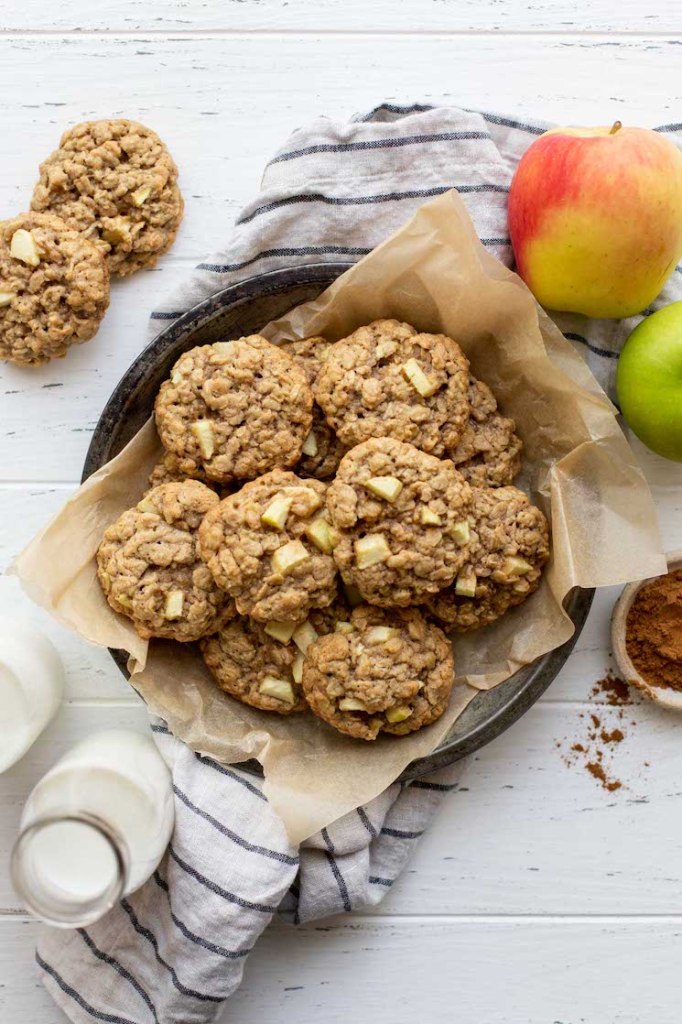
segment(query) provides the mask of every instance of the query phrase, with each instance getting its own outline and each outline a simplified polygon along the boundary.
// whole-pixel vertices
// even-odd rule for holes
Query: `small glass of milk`
[[[64,689],[64,669],[56,648],[41,632],[26,622],[3,617],[0,627],[0,705],[2,709],[0,716],[0,772],[7,770],[25,754],[56,713],[61,703]]]
[[[65,754],[32,790],[24,810],[19,836],[11,855],[11,872],[14,886],[33,914],[50,924],[66,927],[82,927],[98,919],[123,896],[133,892],[147,880],[162,858],[175,824],[171,775],[152,738],[129,730],[115,729],[94,733]]]

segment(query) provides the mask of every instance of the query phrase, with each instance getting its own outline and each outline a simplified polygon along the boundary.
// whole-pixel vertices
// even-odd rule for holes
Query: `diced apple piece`
[[[365,641],[369,643],[383,643],[397,635],[397,630],[393,628],[385,626],[376,626],[368,630],[364,636]]]
[[[265,633],[283,644],[288,644],[297,626],[296,622],[288,621],[270,620],[263,629]]]
[[[385,713],[387,721],[391,724],[396,724],[406,720],[413,714],[413,709],[405,705],[401,705],[388,709]]]
[[[292,675],[295,683],[299,685],[301,684],[303,676],[304,658],[302,652],[297,652],[291,666]]]
[[[215,450],[215,435],[212,423],[208,420],[197,420],[191,425],[191,430],[197,441],[201,454],[204,459],[211,459]]]
[[[291,574],[295,568],[311,557],[302,542],[298,540],[293,540],[276,550],[273,555],[271,561],[273,571],[283,576]]]
[[[365,482],[364,487],[373,494],[391,503],[395,501],[403,488],[403,484],[397,477],[391,476],[380,476],[371,478]]]
[[[318,451],[318,446],[317,439],[314,432],[312,430],[307,436],[302,447],[302,453],[308,456],[315,456]]]
[[[324,553],[329,554],[332,552],[334,545],[331,530],[329,525],[325,519],[318,517],[305,527],[305,534],[318,549]]]
[[[30,231],[23,229],[19,229],[13,234],[10,245],[10,255],[14,258],[32,267],[37,267],[40,262],[40,253],[34,237]]]
[[[233,342],[229,341],[225,342],[223,341],[221,342],[214,342],[212,345],[213,350],[217,353],[221,355],[228,354],[233,350]]]
[[[118,217],[115,222],[110,225],[103,230],[102,235],[103,239],[110,244],[115,245],[127,241],[130,237],[130,224],[124,217]]]
[[[164,618],[171,620],[176,619],[182,616],[184,605],[184,594],[182,590],[174,590],[169,592],[166,598],[164,612]]]
[[[513,576],[519,576],[524,575],[532,571],[533,567],[527,560],[517,556],[509,556],[504,562],[501,568],[506,575]]]
[[[462,571],[457,578],[455,584],[455,592],[458,596],[471,598],[475,597],[477,581],[475,572],[470,567]]]
[[[259,686],[259,692],[264,695],[271,697],[284,703],[292,705],[296,703],[296,698],[292,686],[288,681],[268,675],[264,677]]]
[[[418,361],[411,357],[401,368],[401,372],[403,376],[420,395],[425,398],[430,397],[438,391],[439,387],[438,383],[432,381],[424,372]]]
[[[5,307],[10,305],[12,301],[16,296],[16,294],[11,292],[5,291],[0,291],[0,308]]]
[[[152,188],[149,186],[142,186],[133,193],[131,197],[134,205],[140,209],[149,198],[152,192]]]
[[[366,712],[368,710],[366,704],[362,701],[358,699],[350,697],[340,699],[339,706],[339,710],[344,711],[362,711]]]
[[[138,511],[145,513],[149,513],[158,514],[158,510],[151,500],[146,496],[139,502],[136,507]]]
[[[269,526],[277,530],[281,531],[285,526],[293,499],[281,496],[277,496],[261,515],[261,522],[265,525]]]
[[[463,545],[468,543],[470,539],[470,528],[467,520],[463,520],[454,524],[452,531],[453,538],[458,545]]]
[[[293,634],[293,640],[303,655],[310,645],[317,640],[319,635],[310,622],[307,620],[296,628]]]
[[[355,558],[358,569],[365,569],[377,564],[384,562],[390,557],[391,551],[383,535],[381,534],[369,534],[355,542]]]
[[[335,632],[342,634],[349,634],[355,632],[355,628],[351,622],[344,621],[340,621],[335,623]]]
[[[345,580],[343,583],[343,588],[346,599],[351,608],[354,608],[364,603],[364,598],[358,588],[351,584],[345,583]]]
[[[115,600],[123,607],[128,609],[132,608],[133,601],[126,595],[115,596]]]
[[[426,525],[437,526],[441,524],[441,517],[426,506],[422,506],[420,514],[421,524]]]

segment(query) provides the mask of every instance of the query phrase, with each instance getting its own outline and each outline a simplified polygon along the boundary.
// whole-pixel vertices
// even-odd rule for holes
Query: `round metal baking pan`
[[[268,322],[281,316],[300,303],[314,299],[349,267],[349,263],[331,262],[273,271],[255,276],[217,292],[169,324],[136,359],[115,388],[96,426],[84,465],[83,481],[117,454],[150,417],[157,392],[181,353],[194,346],[256,333]],[[565,644],[522,669],[499,686],[478,694],[455,723],[450,733],[433,753],[410,764],[402,776],[405,781],[428,774],[480,749],[519,719],[547,688],[565,663],[587,619],[594,591],[576,589],[567,597],[565,608],[575,625],[575,633]],[[111,650],[112,656],[126,677],[126,654]],[[244,766],[260,773],[258,762],[247,762]]]

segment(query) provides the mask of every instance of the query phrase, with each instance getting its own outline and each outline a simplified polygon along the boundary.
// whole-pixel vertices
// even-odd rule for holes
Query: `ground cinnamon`
[[[611,793],[623,788],[623,782],[614,775],[613,752],[626,737],[625,732],[621,725],[625,725],[625,717],[630,704],[630,693],[628,685],[621,679],[608,672],[603,678],[596,681],[590,691],[590,700],[599,703],[603,710],[579,714],[579,718],[583,723],[583,737],[565,749],[562,741],[557,741],[557,747],[562,750],[564,763],[569,766],[581,765],[603,789]]]
[[[666,686],[682,691],[682,567],[651,581],[640,588],[628,613],[626,624],[626,649],[631,661],[638,672],[646,682],[654,686]]]

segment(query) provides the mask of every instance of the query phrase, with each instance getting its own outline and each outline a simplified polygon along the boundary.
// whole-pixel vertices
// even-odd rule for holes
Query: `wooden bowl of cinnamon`
[[[668,574],[629,584],[623,590],[614,608],[611,625],[613,655],[619,672],[625,681],[639,688],[647,697],[668,708],[682,711],[682,550],[667,554]]]

